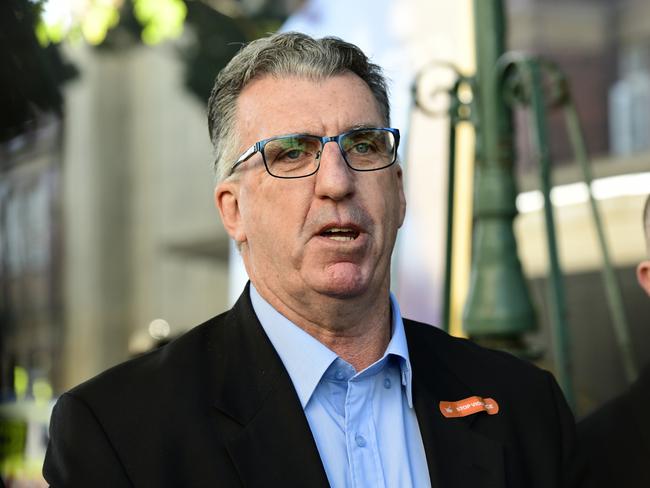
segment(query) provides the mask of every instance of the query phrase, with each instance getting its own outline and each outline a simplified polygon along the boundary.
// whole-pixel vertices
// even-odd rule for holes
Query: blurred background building
[[[0,427],[0,451],[5,472],[15,457],[15,435],[31,446],[42,446],[50,400],[72,386],[225,310],[241,290],[242,271],[213,206],[212,156],[204,108],[215,75],[244,42],[282,28],[322,35],[337,35],[361,46],[391,79],[393,125],[404,132],[402,154],[409,206],[407,220],[395,252],[394,287],[406,316],[440,324],[442,311],[448,142],[448,121],[444,114],[431,115],[415,107],[412,88],[419,73],[430,72],[427,91],[449,83],[449,74],[431,68],[431,62],[452,62],[466,75],[475,71],[472,1],[391,0],[346,2],[341,0],[160,0],[9,0],[0,7],[0,70],[0,398],[4,421]],[[650,303],[636,284],[633,266],[646,255],[640,214],[650,183],[650,4],[642,0],[506,0],[509,49],[540,53],[556,61],[569,76],[597,179],[594,185],[623,296],[637,363],[650,362]],[[624,389],[626,382],[600,278],[600,259],[583,184],[571,151],[562,117],[553,113],[549,124],[560,257],[565,271],[577,416],[581,416]],[[527,119],[520,111],[515,113],[520,214],[515,223],[519,252],[540,318],[540,329],[528,339],[544,352],[540,364],[554,370],[546,293],[548,268],[538,186],[538,166],[531,149]],[[458,167],[471,182],[473,139],[470,129],[459,138]],[[470,241],[458,242],[466,262],[456,270],[467,281]],[[471,213],[471,183],[462,193],[458,204]],[[32,458],[42,457],[42,448],[33,447]]]

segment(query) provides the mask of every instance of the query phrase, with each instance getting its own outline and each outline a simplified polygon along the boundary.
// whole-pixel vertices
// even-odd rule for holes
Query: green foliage
[[[76,68],[64,61],[57,46],[64,41],[84,41],[102,50],[121,49],[140,44],[151,45],[178,38],[186,29],[188,33],[178,45],[178,55],[185,65],[185,82],[187,89],[203,103],[207,100],[216,75],[244,43],[278,29],[286,17],[286,12],[271,1],[264,2],[254,15],[246,15],[243,2],[232,0],[233,12],[228,15],[218,12],[208,0],[123,0],[88,1],[76,16],[50,20],[46,24],[42,19],[42,12],[49,0],[0,0],[0,105],[3,109],[0,124],[0,141],[6,140],[34,126],[38,111],[62,113],[63,103],[60,88],[63,83],[77,74]]]
[[[5,141],[28,130],[36,125],[39,114],[48,112],[61,113],[63,101],[60,91],[60,85],[77,74],[75,68],[64,62],[56,45],[40,46],[36,36],[36,27],[39,22],[43,1],[15,0],[2,0],[0,4],[0,105],[1,109],[0,124],[0,141]]]
[[[134,0],[134,12],[136,19],[140,22],[143,27],[141,37],[143,42],[150,45],[157,44],[167,39],[173,39],[179,37],[183,30],[183,25],[187,12],[187,8],[185,4],[182,0]]]
[[[207,101],[216,75],[246,42],[277,30],[285,19],[287,14],[279,14],[273,9],[263,9],[257,16],[228,16],[216,10],[207,2],[200,0],[174,0],[183,4],[185,10],[170,12],[178,7],[171,6],[168,14],[159,14],[161,18],[175,15],[178,19],[183,12],[183,25],[187,35],[178,46],[177,52],[185,67],[185,85],[189,92],[195,96],[203,103]],[[123,49],[127,44],[140,43],[151,44],[156,37],[147,33],[147,17],[154,2],[158,6],[158,0],[126,0],[120,12],[120,24],[109,32],[104,42],[97,47],[104,49]],[[177,25],[172,22],[165,21],[167,26]],[[167,34],[167,39],[173,38]]]

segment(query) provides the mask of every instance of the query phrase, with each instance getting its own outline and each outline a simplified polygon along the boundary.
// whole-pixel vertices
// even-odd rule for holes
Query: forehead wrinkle
[[[359,129],[376,128],[381,128],[379,124],[373,123],[367,122],[369,123],[357,123],[345,125],[340,129],[338,133],[334,134],[327,134],[325,130],[298,130],[291,132],[287,132],[280,134],[275,135],[270,137],[293,135],[307,135],[319,137],[334,137],[339,135],[350,131]]]
[[[239,134],[258,134],[255,140],[240,140],[240,149],[244,150],[252,144],[260,140],[282,135],[293,134],[308,134],[320,136],[334,136],[355,128],[383,126],[383,119],[376,100],[363,80],[351,74],[344,74],[317,80],[297,76],[288,76],[284,77],[262,76],[251,81],[242,91],[237,101],[236,108],[236,127]],[[266,82],[269,78],[279,82],[295,83],[309,82],[315,86],[313,102],[308,100],[309,106],[274,106],[274,100],[267,97],[262,99],[261,106],[257,91],[262,83]],[[350,87],[361,84],[366,88],[363,95],[364,101],[371,108],[367,112],[374,112],[374,116],[361,121],[357,120],[349,120],[346,101],[347,88],[338,87],[325,98],[319,98],[318,88],[333,78],[348,77]],[[321,102],[330,106],[341,107],[335,120],[326,120],[319,115]],[[268,127],[264,116],[257,119],[245,116],[249,111],[247,105],[252,103],[253,113],[275,113],[269,119],[273,121],[274,127]],[[300,119],[300,125],[295,124],[294,119]],[[327,125],[333,125],[336,129],[328,129]],[[246,94],[253,95],[247,98]]]
[[[305,123],[298,126],[292,126],[290,120],[286,130],[272,130],[256,124],[256,127],[262,132],[269,132],[270,135],[243,145],[242,150],[246,149],[252,144],[256,142],[274,137],[292,135],[310,135],[320,137],[333,137],[356,129],[373,128],[382,128],[383,124],[375,122],[362,122],[344,123],[340,122],[336,125],[339,127],[336,133],[332,133],[325,128],[326,124],[319,120],[315,123]]]

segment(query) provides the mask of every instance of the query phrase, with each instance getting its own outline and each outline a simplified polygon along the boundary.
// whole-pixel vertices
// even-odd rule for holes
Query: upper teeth
[[[342,236],[335,235],[331,235],[337,233],[354,233],[353,229],[345,228],[330,228],[325,231],[326,235],[327,233],[329,239],[341,241],[350,241],[354,239],[353,235],[340,235]]]

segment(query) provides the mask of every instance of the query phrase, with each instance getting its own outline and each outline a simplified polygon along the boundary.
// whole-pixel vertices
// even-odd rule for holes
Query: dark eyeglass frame
[[[257,142],[244,151],[231,168],[229,175],[232,175],[237,167],[249,159],[255,154],[259,152],[262,156],[265,168],[268,174],[273,177],[283,179],[297,179],[311,176],[319,170],[320,166],[320,156],[316,158],[317,164],[314,170],[309,174],[298,176],[279,176],[271,173],[267,163],[264,151],[266,144],[279,139],[288,137],[307,136],[321,140],[321,155],[326,143],[335,141],[347,166],[354,171],[363,172],[377,171],[392,166],[397,159],[397,152],[400,140],[400,134],[399,130],[395,128],[377,127],[359,127],[344,132],[335,136],[319,136],[303,133],[287,134],[271,137]],[[394,152],[393,157],[390,163],[377,168],[363,169],[358,169],[351,166],[347,158],[346,153],[340,143],[341,139],[357,132],[369,131],[370,130],[377,130],[390,132],[394,138]]]

